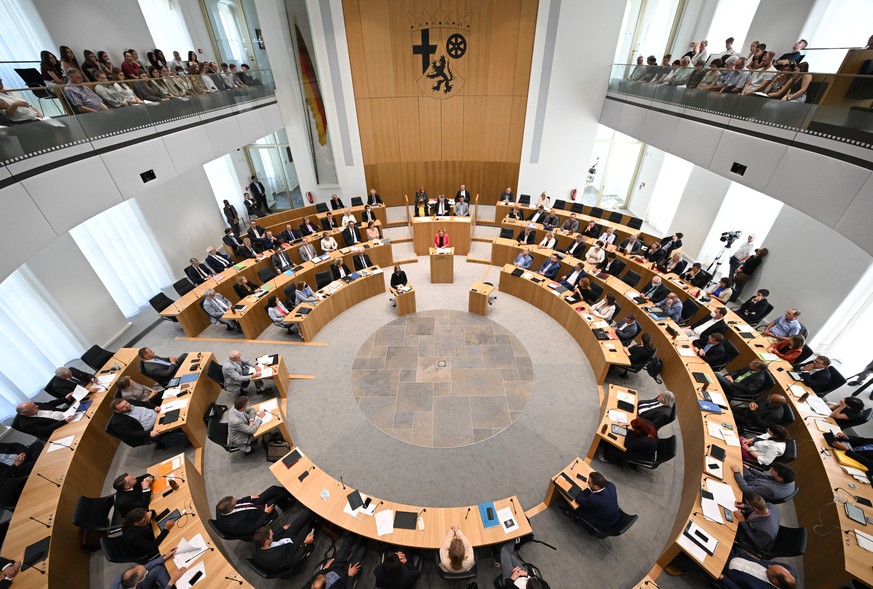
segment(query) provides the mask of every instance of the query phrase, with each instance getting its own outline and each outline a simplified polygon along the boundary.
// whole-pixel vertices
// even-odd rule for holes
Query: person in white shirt
[[[741,245],[732,255],[729,260],[730,269],[728,277],[732,279],[740,265],[750,256],[754,253],[755,248],[754,244],[755,238],[755,234],[749,234],[746,242]]]
[[[598,240],[595,245],[591,247],[585,255],[585,259],[587,263],[593,265],[597,265],[605,259],[605,253],[603,248],[604,246],[603,242]]]
[[[608,322],[611,321],[616,309],[615,304],[615,299],[612,294],[608,294],[593,306],[591,308],[591,314]]]
[[[504,580],[503,587],[514,587],[520,589],[542,589],[543,585],[538,578],[529,576],[529,566],[521,559],[520,559],[515,551],[517,543],[513,540],[501,545],[499,550],[500,562],[499,566],[503,572]]]
[[[553,231],[548,231],[545,235],[539,244],[539,247],[544,248],[550,249],[554,249],[556,243],[556,239]]]
[[[698,52],[691,57],[691,62],[694,63],[701,61],[705,64],[707,61],[709,56],[708,47],[708,41],[703,39],[700,43]]]
[[[724,319],[727,311],[725,307],[717,307],[710,315],[709,320],[700,324],[693,328],[683,328],[684,332],[691,337],[698,337],[708,330],[716,324]]]
[[[602,242],[606,245],[613,245],[615,240],[615,236],[614,229],[608,226],[603,234],[602,233],[598,240]]]
[[[550,205],[550,197],[545,193],[547,192],[542,192],[535,204],[536,207],[542,206],[544,209],[548,209]]]
[[[357,222],[357,221],[353,214],[346,208],[343,212],[343,216],[341,222],[341,226],[345,227],[351,222]]]
[[[748,81],[742,91],[743,95],[752,94],[759,91],[776,76],[778,72],[772,64],[775,53],[771,51],[766,51],[763,56],[760,68],[754,71],[749,77]]]
[[[323,252],[327,253],[338,249],[338,245],[335,239],[325,230],[321,242],[321,247]]]
[[[43,114],[29,103],[21,98],[18,94],[6,91],[4,88],[2,79],[0,79],[0,108],[2,108],[6,117],[11,121],[18,123],[28,122],[38,120],[43,118]]]

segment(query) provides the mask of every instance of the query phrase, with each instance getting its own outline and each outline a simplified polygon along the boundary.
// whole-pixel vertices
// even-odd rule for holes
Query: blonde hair
[[[448,554],[450,561],[450,565],[453,570],[461,570],[463,561],[465,556],[465,550],[463,542],[460,538],[454,537],[451,542],[448,550]]]

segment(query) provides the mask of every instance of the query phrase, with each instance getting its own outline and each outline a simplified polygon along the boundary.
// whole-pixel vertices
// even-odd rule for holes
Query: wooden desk
[[[265,418],[269,417],[269,421],[263,422],[256,432],[253,434],[255,438],[259,438],[270,432],[278,431],[282,437],[289,445],[293,447],[293,443],[287,427],[284,408],[284,399],[274,398],[252,405],[252,408],[257,412],[263,410],[267,411]]]
[[[305,455],[289,469],[281,460],[273,464],[270,469],[282,485],[302,504],[314,512],[317,516],[351,532],[372,540],[413,548],[433,550],[439,548],[447,532],[453,524],[458,524],[473,546],[482,546],[500,543],[532,533],[530,524],[516,496],[493,502],[496,510],[510,508],[519,527],[513,532],[505,533],[500,525],[488,528],[483,527],[477,505],[454,507],[426,507],[426,511],[421,513],[424,506],[411,506],[373,497],[372,502],[377,504],[375,514],[387,509],[419,513],[419,528],[423,521],[424,529],[411,530],[395,528],[393,533],[381,536],[377,533],[375,517],[360,514],[355,518],[344,512],[347,502],[347,495],[355,490],[352,486],[342,484],[316,466]],[[302,482],[297,479],[304,471],[309,473]],[[329,495],[327,499],[320,497],[325,489]]]
[[[429,250],[430,257],[431,283],[454,283],[453,266],[455,247],[447,248],[447,252],[443,253],[432,247]]]
[[[409,290],[402,292],[394,289],[390,289],[396,300],[398,316],[403,316],[408,314],[412,314],[416,312],[416,303],[415,290],[409,284]]]
[[[269,376],[254,377],[253,380],[273,380],[281,398],[286,399],[288,390],[290,386],[290,380],[282,354],[274,354],[278,359],[277,364],[267,365],[261,365],[265,368],[270,368],[273,373]]]
[[[285,224],[290,223],[295,231],[299,231],[303,217],[309,217],[310,221],[321,231],[321,220],[325,218],[327,213],[318,213],[313,205],[306,207],[285,211],[257,219],[258,224],[271,231],[277,237],[285,228]],[[361,222],[365,205],[345,207],[354,215],[359,228],[362,232],[366,227],[366,223],[361,230]],[[378,223],[382,225],[387,223],[386,206],[371,207]],[[343,209],[331,210],[338,225],[340,224],[343,214]]]
[[[613,424],[625,427],[637,417],[639,397],[636,390],[613,384],[609,384],[606,393],[603,397],[603,401],[601,405],[601,419],[587,455],[589,461],[594,459],[598,446],[603,441],[621,450],[626,451],[625,443],[626,437],[612,433],[611,428]],[[626,402],[632,403],[633,411],[626,411],[618,407],[619,393]],[[611,410],[624,416],[625,422],[613,421],[610,416]]]
[[[26,483],[10,523],[8,532],[2,548],[2,555],[14,560],[21,560],[26,547],[50,536],[49,558],[16,575],[13,585],[15,589],[76,587],[87,588],[90,584],[90,559],[80,550],[79,529],[71,523],[76,504],[80,496],[99,497],[120,440],[105,433],[104,427],[112,414],[108,404],[114,396],[114,385],[121,376],[141,377],[138,371],[138,348],[125,348],[118,351],[97,375],[112,375],[113,379],[105,391],[88,395],[93,402],[83,418],[58,429],[50,438],[50,442],[73,436],[72,449],[56,446],[57,450],[48,452],[49,444],[38,458]],[[116,361],[123,369],[113,372],[109,371]],[[29,518],[31,517],[51,524],[50,528]]]
[[[150,467],[147,472],[155,477],[149,508],[160,514],[164,510],[186,512],[170,531],[160,546],[162,553],[166,553],[184,539],[189,541],[199,534],[211,550],[207,550],[198,556],[196,552],[190,555],[190,561],[185,565],[190,574],[194,574],[192,570],[202,564],[205,568],[205,575],[197,582],[196,587],[227,588],[237,588],[248,589],[252,587],[236,570],[230,561],[221,540],[213,538],[211,529],[206,522],[212,515],[213,511],[208,502],[203,477],[184,456],[184,453]],[[166,476],[172,476],[180,487],[163,497],[169,488],[166,481]],[[164,563],[171,574],[178,570],[172,558]],[[89,559],[82,557],[80,553],[77,557],[87,563]]]
[[[488,313],[488,301],[491,294],[495,289],[495,287],[481,282],[477,282],[472,285],[469,293],[468,310],[470,313],[474,313],[486,316]]]
[[[219,385],[206,375],[206,369],[210,361],[215,360],[212,352],[189,353],[184,363],[176,372],[177,377],[193,374],[198,375],[195,381],[181,385],[182,391],[190,393],[179,398],[187,400],[187,405],[180,410],[179,418],[171,424],[161,424],[160,419],[164,412],[162,410],[154,427],[154,431],[163,433],[181,428],[195,449],[195,466],[202,473],[204,459],[203,452],[207,438],[207,428],[203,418],[210,404],[216,401],[221,390]],[[162,400],[162,408],[175,399]]]
[[[414,251],[417,256],[427,255],[434,242],[434,237],[438,232],[440,228],[444,228],[450,239],[451,244],[458,255],[469,255],[472,231],[472,222],[470,217],[418,217],[412,219],[412,229],[414,241]]]
[[[336,317],[353,306],[367,299],[385,292],[385,276],[380,268],[374,267],[361,272],[361,277],[349,283],[342,283],[328,296],[316,304],[304,303],[295,308],[294,312],[285,317],[284,322],[298,324],[300,334],[304,341],[312,341],[317,333]],[[298,314],[302,308],[311,309],[307,315]],[[326,295],[326,290],[332,287],[329,286],[317,292]]]
[[[613,222],[586,214],[592,210],[590,206],[584,205],[585,213],[575,213],[580,225],[579,230],[585,229],[589,221],[593,220],[604,229],[611,227],[615,230],[616,241],[620,242],[632,234],[638,235],[647,243],[661,240],[656,235],[644,233],[639,229],[630,228],[627,224],[633,217],[623,213],[621,222]],[[497,203],[495,207],[495,213],[494,222],[499,225],[506,219],[516,203],[507,204]],[[568,210],[553,209],[560,220],[559,228],[575,212]],[[519,205],[525,219],[529,218],[536,210],[535,206]],[[572,236],[573,234],[561,230],[555,233]],[[538,228],[542,229],[542,224],[538,224]]]
[[[552,505],[556,500],[560,499],[567,503],[572,509],[578,508],[578,504],[575,500],[575,495],[572,495],[573,485],[576,485],[580,491],[588,487],[587,479],[594,470],[589,463],[577,457],[573,462],[551,478],[544,501],[547,506]]]

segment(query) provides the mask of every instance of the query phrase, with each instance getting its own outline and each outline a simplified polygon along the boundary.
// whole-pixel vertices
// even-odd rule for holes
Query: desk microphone
[[[270,414],[278,419],[281,419],[279,415],[270,411],[266,411]]]
[[[71,446],[66,444],[60,443],[62,442],[52,441],[51,444],[68,448],[72,451],[75,451],[75,446]]]
[[[345,485],[344,484],[342,476],[340,478],[341,484],[344,490],[346,489]]]
[[[53,484],[57,487],[60,488],[61,485],[57,481],[50,479],[46,477],[40,473],[36,473],[39,477]]]
[[[579,462],[579,458],[577,458],[574,462],[570,469],[572,471]]]
[[[40,520],[29,515],[29,519],[41,524],[45,526],[47,529],[52,527],[52,523],[47,523]],[[51,520],[52,516],[51,517],[50,515],[49,520]]]
[[[467,511],[465,515],[465,521],[468,518],[471,508],[472,507],[468,507]]]
[[[509,499],[512,505],[513,509],[513,514],[517,516],[516,506],[515,505],[514,501],[514,497]]]
[[[172,476],[175,479],[179,479],[183,483],[185,483],[185,478],[179,475],[170,474],[166,474],[164,475],[159,475],[160,478],[168,478]]]
[[[823,421],[827,419],[826,417],[818,415],[819,414],[814,414],[808,416],[804,418],[804,421],[809,420],[807,419],[813,418],[816,420],[821,420]]]
[[[231,580],[236,582],[240,585],[244,584],[243,583],[243,581],[230,576],[226,576],[225,579],[227,580]]]
[[[419,517],[427,511],[426,508],[422,508],[422,509],[419,513],[418,511],[417,517]]]

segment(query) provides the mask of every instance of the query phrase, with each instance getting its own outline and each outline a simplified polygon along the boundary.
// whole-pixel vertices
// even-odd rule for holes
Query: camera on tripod
[[[742,235],[742,231],[730,231],[728,232],[723,232],[720,237],[720,241],[725,243],[725,247],[728,248]]]

